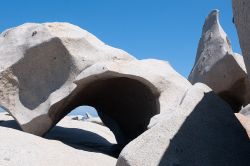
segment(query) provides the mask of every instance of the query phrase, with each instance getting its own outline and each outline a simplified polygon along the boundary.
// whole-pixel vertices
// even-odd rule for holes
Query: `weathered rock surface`
[[[119,144],[125,144],[139,135],[146,130],[150,120],[153,116],[159,113],[171,113],[175,108],[190,84],[187,80],[174,71],[172,67],[168,63],[159,60],[147,59],[148,60],[143,60],[108,62],[100,62],[93,65],[82,72],[75,81],[77,87],[64,103],[70,107],[76,100],[76,95],[87,101],[79,101],[87,105],[95,107],[103,123],[111,129],[115,135]],[[81,106],[81,103],[76,104]]]
[[[248,79],[243,59],[241,55],[233,53],[230,42],[226,34],[222,28],[219,22],[219,11],[214,9],[208,16],[203,27],[202,36],[200,40],[195,62],[194,66],[189,76],[188,80],[193,84],[199,82],[205,83],[210,87],[221,97],[228,102],[235,112],[238,112],[242,106],[244,106],[250,103],[250,83]]]
[[[250,140],[250,118],[246,116],[239,113],[235,113],[236,116],[242,125],[245,129],[248,135],[248,136]]]
[[[250,118],[250,104],[248,104],[248,105],[241,109],[239,113]]]
[[[118,159],[117,166],[139,166],[143,163],[144,166],[151,166],[155,165],[166,166],[178,165],[193,166],[195,165],[200,166],[218,166],[222,165],[233,166],[237,165],[246,166],[250,164],[250,142],[246,133],[239,122],[234,115],[229,105],[221,99],[205,85],[200,83],[197,83],[187,91],[175,112],[171,115],[166,117],[160,122],[129,143],[122,151]]]
[[[106,45],[91,34],[83,30],[76,26],[66,23],[53,23],[37,24],[29,23],[7,30],[0,35],[0,50],[1,54],[0,59],[0,105],[12,114],[21,126],[23,130],[38,135],[42,135],[53,125],[54,121],[52,117],[57,111],[49,111],[55,104],[65,98],[75,87],[74,80],[81,71],[99,61],[111,61],[119,59],[122,60],[131,60],[135,58],[123,51]]]
[[[204,25],[194,66],[189,77],[190,82],[176,72],[169,63],[155,59],[138,60],[124,51],[108,46],[86,31],[67,23],[26,24],[7,30],[0,35],[0,104],[16,121],[5,113],[0,113],[0,136],[1,140],[0,149],[0,165],[78,165],[82,163],[86,165],[114,165],[121,166],[184,165],[188,166],[235,165],[248,166],[250,162],[250,152],[248,108],[247,104],[250,103],[250,82],[247,77],[245,65],[242,56],[233,52],[228,37],[220,25],[218,18],[218,10],[213,10],[208,17]],[[70,117],[65,116],[74,109],[84,105],[91,106],[96,109],[100,118],[90,118],[83,121],[83,116]],[[233,111],[238,112],[242,106],[246,106],[239,113],[234,115]],[[117,156],[125,145],[118,159],[109,156]],[[42,138],[27,133],[30,133],[46,137]],[[220,97],[227,101],[230,105],[223,101]],[[17,131],[21,129],[26,132]],[[210,88],[214,89],[215,93]]]
[[[1,139],[0,150],[0,166],[13,166],[17,165],[24,166],[58,166],[81,165],[97,166],[104,165],[115,165],[116,159],[107,155],[100,153],[93,152],[80,150],[73,148],[58,141],[53,140],[49,140],[17,130],[3,127],[0,127],[0,135]]]
[[[250,16],[249,18],[250,12],[250,1],[248,0],[232,0],[233,4],[233,12],[234,22],[236,26],[238,34],[241,47],[244,58],[244,59],[248,73],[248,76],[250,76]]]
[[[191,84],[184,78],[174,71],[168,63],[156,60],[137,60],[126,52],[106,45],[88,32],[68,23],[47,23],[43,24],[25,24],[18,27],[7,30],[0,35],[0,105],[14,117],[24,131],[38,135],[43,135],[73,109],[82,105],[87,105],[95,107],[103,123],[113,131],[119,144],[125,144],[139,135],[146,130],[150,120],[153,116],[161,112],[172,112],[181,99],[186,90]],[[129,116],[130,121],[127,121],[127,116]]]

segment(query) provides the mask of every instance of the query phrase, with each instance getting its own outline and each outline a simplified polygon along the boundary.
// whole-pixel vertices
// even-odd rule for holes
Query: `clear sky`
[[[109,45],[123,49],[139,59],[154,58],[169,61],[174,68],[185,77],[187,77],[193,65],[195,59],[198,42],[200,37],[203,24],[206,17],[212,9],[220,9],[221,18],[221,24],[231,40],[234,51],[240,53],[240,49],[237,35],[235,27],[232,22],[232,9],[231,0],[39,0],[1,0],[0,11],[0,32],[8,28],[28,22],[35,22],[39,23],[46,22],[69,22],[79,26],[87,30]]]

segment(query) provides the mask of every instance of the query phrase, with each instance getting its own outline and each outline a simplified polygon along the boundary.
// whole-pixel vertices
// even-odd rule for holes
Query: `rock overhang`
[[[8,30],[1,34],[1,44],[0,49],[2,52],[0,67],[0,105],[7,109],[10,114],[14,117],[24,131],[37,135],[43,135],[47,132],[62,118],[73,109],[77,106],[84,104],[99,107],[99,115],[107,126],[114,132],[119,143],[125,144],[139,135],[146,130],[150,120],[154,115],[165,112],[173,108],[177,105],[186,89],[191,85],[187,80],[180,75],[167,63],[163,61],[151,59],[143,60],[138,60],[124,51],[109,46],[105,44],[88,32],[76,26],[66,23],[46,23],[44,24],[24,24],[18,27]],[[93,92],[103,97],[102,102],[88,101],[97,95],[90,94]],[[126,122],[126,116],[135,117],[131,124]],[[98,90],[94,90],[93,86],[97,86],[97,84],[106,85]],[[109,97],[118,104],[110,106]],[[88,91],[89,94],[84,96],[84,91],[86,91],[92,86],[92,92]],[[114,116],[114,107],[115,107],[117,112],[124,112]],[[107,111],[101,111],[106,109],[113,110],[111,116]],[[136,103],[142,104],[126,104],[125,100]],[[113,86],[117,89],[112,91],[107,91],[107,88],[114,89]],[[128,110],[133,111],[126,115],[126,106]],[[139,124],[136,119],[141,119]],[[119,103],[124,105],[118,107]],[[120,129],[123,125],[122,133]],[[5,46],[9,49],[4,50]],[[148,108],[144,106],[148,104]]]

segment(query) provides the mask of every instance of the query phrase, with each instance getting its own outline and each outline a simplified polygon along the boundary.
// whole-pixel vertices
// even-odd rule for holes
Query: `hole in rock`
[[[80,106],[76,108],[69,113],[68,116],[74,116],[72,117],[77,116],[79,115],[84,117],[83,118],[87,119],[93,117],[98,117],[98,114],[95,108],[90,106]]]
[[[50,139],[59,140],[66,144],[75,148],[87,151],[104,153],[118,158],[119,151],[117,151],[117,146],[115,138],[113,134],[110,129],[103,125],[102,121],[101,121],[95,108],[90,106],[84,106],[80,106],[74,109],[69,113],[54,127],[45,135],[45,138]]]
[[[144,132],[146,130],[151,118],[155,115],[159,113],[159,105],[158,100],[159,94],[155,87],[152,84],[141,78],[114,77],[110,78],[100,78],[91,81],[78,83],[78,85],[74,92],[63,101],[61,102],[62,106],[54,118],[56,119],[60,119],[69,113],[76,108],[82,106],[88,105],[96,109],[98,115],[102,121],[113,133],[116,139],[118,152],[128,143]]]
[[[0,107],[0,112],[7,112],[2,108]]]

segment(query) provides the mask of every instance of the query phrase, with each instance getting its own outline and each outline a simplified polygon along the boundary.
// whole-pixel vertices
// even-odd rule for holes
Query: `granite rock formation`
[[[248,63],[248,32],[249,26],[247,18],[248,1],[234,1],[234,16],[240,39],[244,57],[233,52],[229,39],[219,23],[219,10],[213,10],[208,16],[204,25],[194,65],[189,77],[189,81],[175,71],[168,62],[154,59],[139,60],[122,50],[107,45],[88,32],[74,25],[67,23],[46,23],[40,24],[30,23],[9,29],[0,34],[0,107],[4,109],[9,113],[0,114],[0,133],[1,137],[0,154],[0,165],[84,165],[153,166],[158,165],[163,166],[184,165],[188,166],[199,165],[205,166],[224,165],[233,166],[237,165],[248,166],[250,162],[249,120],[250,84],[247,73]],[[66,115],[79,106],[90,106],[96,109],[99,117],[81,116],[75,114],[73,118]]]
[[[95,107],[103,123],[113,131],[117,139],[118,143],[124,145],[145,131],[151,118],[155,115],[175,107],[190,84],[187,80],[180,75],[166,62],[155,60],[138,60],[124,51],[108,46],[91,34],[84,30],[76,26],[66,23],[47,23],[43,24],[26,24],[7,30],[0,35],[0,105],[14,117],[24,131],[37,135],[43,135],[66,115],[75,108],[82,105],[89,105]],[[131,114],[129,123],[126,116]]]
[[[250,82],[247,75],[244,62],[242,56],[233,52],[231,46],[230,41],[226,34],[222,28],[219,22],[219,11],[214,9],[208,16],[203,27],[202,36],[200,40],[195,62],[194,66],[189,76],[188,80],[193,84],[199,82],[201,82],[209,86],[215,92],[226,101],[228,102],[235,112],[238,112],[242,106],[246,106],[250,101]]]
[[[157,165],[161,166],[180,165],[190,166],[197,165],[207,166],[216,165],[224,165],[233,166],[238,165],[245,166],[249,165],[250,143],[246,132],[234,115],[229,105],[221,99],[207,86],[201,83],[197,83],[188,90],[174,113],[165,117],[163,120],[151,128],[129,143],[122,151],[119,157],[116,166],[140,166],[142,162],[144,166],[150,166]]]

